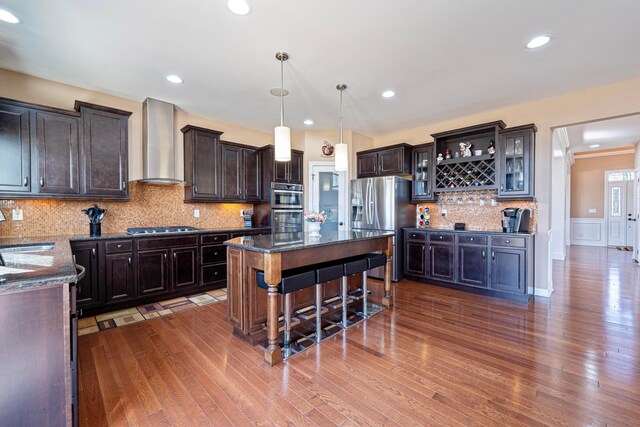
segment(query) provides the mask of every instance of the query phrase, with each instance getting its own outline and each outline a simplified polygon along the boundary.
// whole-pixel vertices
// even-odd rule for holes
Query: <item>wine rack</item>
[[[486,155],[443,160],[436,167],[436,191],[452,191],[476,189],[480,190],[497,188],[496,175],[496,158],[488,154]]]

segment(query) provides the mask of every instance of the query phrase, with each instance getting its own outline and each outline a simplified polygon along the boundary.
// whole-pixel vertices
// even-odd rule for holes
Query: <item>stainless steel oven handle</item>
[[[293,190],[274,190],[276,189],[272,190],[273,193],[277,193],[292,194],[303,194],[303,191]]]

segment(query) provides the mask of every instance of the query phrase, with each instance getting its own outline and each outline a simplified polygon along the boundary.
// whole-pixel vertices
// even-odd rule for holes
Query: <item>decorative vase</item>
[[[102,236],[101,235],[101,223],[90,223],[90,237]]]
[[[309,236],[312,237],[320,237],[321,235],[320,236],[321,223],[319,222],[307,222],[308,226]]]

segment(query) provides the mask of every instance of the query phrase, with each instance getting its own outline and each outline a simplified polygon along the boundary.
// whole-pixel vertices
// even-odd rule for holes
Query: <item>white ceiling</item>
[[[338,124],[338,83],[346,83],[344,115],[345,127],[373,136],[517,103],[640,76],[640,8],[637,0],[602,1],[598,0],[401,0],[253,0],[253,14],[241,18],[228,12],[225,0],[0,0],[0,6],[11,10],[24,21],[17,26],[0,22],[0,67],[141,101],[148,96],[168,101],[189,112],[268,132],[279,122],[279,100],[268,93],[271,88],[279,87],[279,64],[274,55],[277,50],[286,50],[291,58],[285,65],[285,86],[291,93],[286,99],[286,123],[294,129],[335,129]],[[529,39],[544,33],[554,37],[549,45],[534,51],[523,48]],[[185,79],[178,87],[167,82],[164,76],[174,73]],[[380,92],[391,87],[398,93],[394,99],[383,99]],[[311,128],[301,124],[308,117],[316,122]]]
[[[628,116],[566,127],[568,137],[571,149],[574,153],[588,151],[595,151],[599,150],[633,146],[640,141],[640,114]],[[600,145],[597,147],[590,147],[593,145]]]

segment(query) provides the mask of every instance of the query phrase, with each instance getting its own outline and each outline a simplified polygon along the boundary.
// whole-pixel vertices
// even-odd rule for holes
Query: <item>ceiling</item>
[[[229,13],[225,0],[80,0],[0,0],[0,7],[9,9],[23,21],[16,26],[0,22],[0,67],[140,101],[149,96],[170,102],[191,113],[269,132],[279,123],[279,100],[268,91],[280,86],[280,68],[274,52],[285,49],[291,57],[285,65],[286,111],[285,123],[295,130],[337,128],[339,95],[335,84],[346,83],[344,106],[345,127],[373,136],[635,77],[640,76],[640,8],[635,0],[602,1],[598,0],[485,0],[481,1],[419,0],[388,1],[378,0],[253,0],[253,13],[243,17]],[[549,45],[533,51],[523,48],[532,37],[545,33],[553,37]],[[175,86],[164,79],[169,73],[183,77],[185,83]],[[390,99],[381,98],[381,92],[391,87],[398,95]],[[316,123],[308,128],[302,122],[309,117]]]
[[[633,146],[640,141],[640,114],[576,125],[566,127],[570,147],[572,152],[576,153],[588,151],[596,151],[616,148]]]

